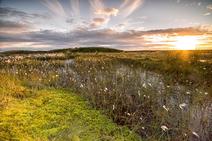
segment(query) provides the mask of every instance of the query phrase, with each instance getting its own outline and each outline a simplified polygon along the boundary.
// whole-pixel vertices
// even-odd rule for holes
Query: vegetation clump
[[[119,127],[105,116],[99,111],[93,109],[89,106],[88,102],[79,96],[67,90],[59,89],[48,88],[37,90],[39,89],[31,89],[23,86],[21,81],[14,78],[1,73],[0,76],[1,80],[0,85],[0,95],[1,93],[0,102],[1,107],[0,110],[0,140],[71,140],[75,141],[106,140],[124,140],[128,141],[130,140],[134,141],[139,140],[138,136],[125,127]]]
[[[211,113],[212,89],[211,84],[212,51],[159,51],[137,52],[115,52],[111,53],[97,52],[66,52],[54,53],[51,52],[42,54],[38,54],[7,56],[0,57],[0,72],[4,73],[1,79],[5,79],[7,73],[17,79],[8,79],[16,83],[7,82],[12,85],[13,90],[4,96],[1,108],[2,109],[11,104],[11,100],[18,99],[21,101],[26,100],[32,97],[36,98],[37,93],[42,90],[63,89],[67,89],[76,93],[87,100],[93,108],[101,111],[119,125],[126,126],[146,140],[198,140],[207,141],[210,137],[210,129],[212,122],[210,117]],[[59,140],[66,136],[71,130],[65,129],[61,131],[61,136],[54,135],[50,136]],[[82,138],[77,135],[72,137],[76,140]],[[14,84],[24,84],[18,89]],[[2,92],[4,92],[10,89],[2,87]],[[101,140],[111,140],[111,137],[106,137]],[[73,127],[77,126],[74,123]],[[41,98],[46,96],[44,94]]]

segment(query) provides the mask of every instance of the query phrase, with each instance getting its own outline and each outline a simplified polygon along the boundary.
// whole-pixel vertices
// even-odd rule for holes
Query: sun
[[[198,43],[198,39],[194,36],[178,36],[180,37],[176,37],[176,42],[174,42],[174,45],[175,49],[180,50],[195,50]]]

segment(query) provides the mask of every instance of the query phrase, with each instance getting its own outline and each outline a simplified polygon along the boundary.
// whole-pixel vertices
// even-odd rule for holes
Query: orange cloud
[[[118,9],[114,8],[105,8],[101,9],[96,9],[98,10],[94,13],[100,15],[113,16],[117,16],[117,15],[119,11]]]
[[[207,9],[212,10],[212,5],[208,5],[207,8]]]
[[[94,18],[91,24],[89,25],[93,28],[95,28],[107,23],[108,21],[108,19],[106,18]]]

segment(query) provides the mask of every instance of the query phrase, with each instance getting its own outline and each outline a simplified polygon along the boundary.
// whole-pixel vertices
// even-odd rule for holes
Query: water
[[[26,80],[31,81],[31,74],[33,78],[37,76],[40,78],[33,83],[42,84],[42,80],[47,81],[50,86],[69,88],[86,97],[95,108],[102,109],[107,114],[116,122],[122,125],[126,125],[135,131],[143,137],[149,138],[151,136],[160,136],[162,140],[167,140],[171,138],[171,140],[188,140],[193,141],[197,140],[208,141],[211,135],[212,123],[212,106],[208,89],[204,87],[194,87],[191,85],[184,85],[178,82],[174,82],[172,78],[168,78],[166,74],[161,74],[145,69],[138,65],[136,66],[123,62],[119,62],[112,60],[84,60],[70,59],[58,64],[51,60],[38,62],[38,65],[25,64],[9,65],[6,67],[4,63],[2,66],[5,70]],[[15,58],[7,57],[1,62],[9,62],[8,65],[19,60]],[[163,131],[160,127],[167,127],[167,131]],[[52,81],[49,77],[49,75],[54,78]]]
[[[112,63],[107,66],[103,64],[95,64],[95,62],[87,62],[84,64],[79,64],[72,59],[65,61],[66,66],[60,75],[63,81],[66,79],[64,86],[73,88],[89,97],[95,105],[103,109],[109,109],[112,111],[117,107],[125,108],[125,106],[116,105],[119,100],[115,100],[117,97],[113,95],[121,95],[117,98],[123,99],[123,101],[127,101],[129,105],[129,109],[125,109],[125,113],[128,113],[128,115],[135,114],[138,107],[134,104],[146,103],[149,104],[153,104],[153,117],[156,112],[162,112],[161,117],[156,116],[157,119],[149,119],[140,124],[144,125],[150,124],[149,120],[160,120],[161,127],[164,123],[169,129],[171,135],[180,134],[189,140],[200,140],[205,141],[209,140],[210,134],[210,129],[212,129],[212,105],[210,101],[198,102],[198,97],[202,98],[207,97],[208,91],[201,88],[193,88],[189,86],[184,86],[178,83],[172,84],[167,84],[163,75],[146,70],[140,67],[134,67],[124,64],[116,64]],[[138,116],[143,115],[139,113]],[[126,125],[127,122],[123,121]],[[141,118],[145,118],[145,115]],[[133,119],[137,121],[137,118]]]

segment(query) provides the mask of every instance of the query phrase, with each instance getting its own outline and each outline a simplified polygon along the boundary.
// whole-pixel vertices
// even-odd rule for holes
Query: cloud
[[[119,11],[120,9],[120,15],[124,17],[127,17],[132,14],[135,10],[141,6],[144,0],[124,0],[123,4],[121,5]]]
[[[80,16],[80,1],[78,0],[70,0],[71,7],[72,11],[72,15],[75,16]]]
[[[21,11],[18,11],[12,8],[6,7],[0,7],[0,16],[3,17],[18,16],[23,17],[27,17],[30,16],[26,13]]]
[[[212,43],[212,34],[210,26],[201,26],[199,27],[177,28],[164,29],[144,31],[137,31],[133,30],[122,32],[118,32],[111,29],[107,29],[89,30],[87,29],[75,30],[71,32],[55,32],[50,30],[46,30],[33,32],[27,32],[16,34],[4,33],[0,33],[0,48],[19,47],[30,47],[28,48],[37,47],[46,47],[54,49],[57,48],[61,48],[74,47],[77,45],[81,47],[98,46],[105,46],[120,49],[128,50],[151,49],[169,49],[170,45],[174,42],[177,36],[196,36],[201,37],[202,45],[204,42],[204,48],[208,48],[212,48],[212,46],[207,42]],[[104,19],[95,19],[96,22],[104,22]],[[200,48],[203,48],[201,45]]]
[[[91,11],[92,9],[94,13],[100,9],[104,9],[104,5],[102,0],[89,0],[89,2],[91,6]]]
[[[207,5],[207,9],[212,10],[212,5]]]
[[[105,7],[105,6],[102,0],[91,0],[89,1],[91,6],[91,10],[92,10],[94,14],[105,16],[116,16],[118,14],[119,10],[117,8],[111,7],[113,8],[109,7]]]
[[[129,16],[142,4],[144,0],[124,0],[124,1],[119,8],[111,7],[106,7],[103,2],[103,0],[89,0],[91,6],[91,10],[93,11],[94,16],[96,16],[107,19],[108,22],[110,22],[112,16],[121,16],[122,18],[119,17],[117,18],[121,20],[123,17],[125,18]],[[99,26],[101,26],[100,24]]]
[[[95,17],[92,21],[90,25],[92,26],[89,26],[94,28],[102,26],[106,24],[110,21],[112,16],[118,16],[116,15],[120,12],[119,11],[117,8],[111,7],[105,7],[104,2],[103,4],[103,0],[89,0],[91,7],[91,9],[94,15],[92,16]],[[95,19],[99,19],[97,18],[101,18],[101,21],[95,21]]]
[[[104,24],[108,23],[108,20],[110,19],[106,18],[94,18],[91,23],[90,26],[90,27],[95,28],[103,25]]]
[[[47,14],[38,14],[25,12],[18,10],[14,8],[6,7],[0,7],[0,17],[1,17],[0,21],[2,25],[0,28],[1,28],[1,31],[5,30],[5,32],[13,32],[14,30],[14,33],[21,32],[29,31],[31,30],[35,30],[37,27],[37,30],[40,30],[41,27],[47,25],[45,24],[49,24],[45,21],[48,19],[48,21],[52,20],[52,17]]]
[[[204,14],[204,16],[208,16],[212,14],[209,12],[208,12]]]
[[[93,17],[103,18],[106,19],[107,22],[102,22],[102,25],[100,24],[96,24],[93,22],[91,23],[92,27],[96,27],[101,26],[106,24],[110,22],[112,18],[110,17],[115,16],[119,16],[118,19],[121,23],[123,20],[123,18],[125,18],[131,15],[136,9],[140,7],[144,0],[124,0],[124,1],[120,6],[119,8],[111,7],[106,7],[103,2],[103,0],[89,0],[91,6],[91,10],[92,10],[94,15]]]
[[[48,17],[45,15],[38,14],[32,13],[28,13],[14,9],[15,8],[5,7],[0,7],[0,16],[3,18],[15,18],[13,17],[17,18],[21,18],[22,20],[24,19],[31,18],[35,19],[33,18],[40,18],[45,19]]]
[[[4,20],[0,20],[0,32],[9,33],[17,33],[31,30],[32,28],[33,27],[28,24],[23,23],[19,22],[8,21]]]
[[[114,8],[105,8],[101,9],[96,9],[98,10],[94,13],[100,15],[113,16],[117,16],[117,15],[119,11],[118,9]]]
[[[50,11],[51,9],[51,13],[52,11],[53,13],[63,17],[66,17],[67,16],[62,6],[58,0],[43,0],[42,2]]]
[[[162,35],[177,36],[190,36],[199,35],[203,35],[207,33],[210,33],[211,27],[209,26],[197,26],[199,27],[194,27],[178,28],[174,28],[164,29],[150,30],[146,31],[142,31],[138,34],[144,33],[142,34],[149,35]]]

